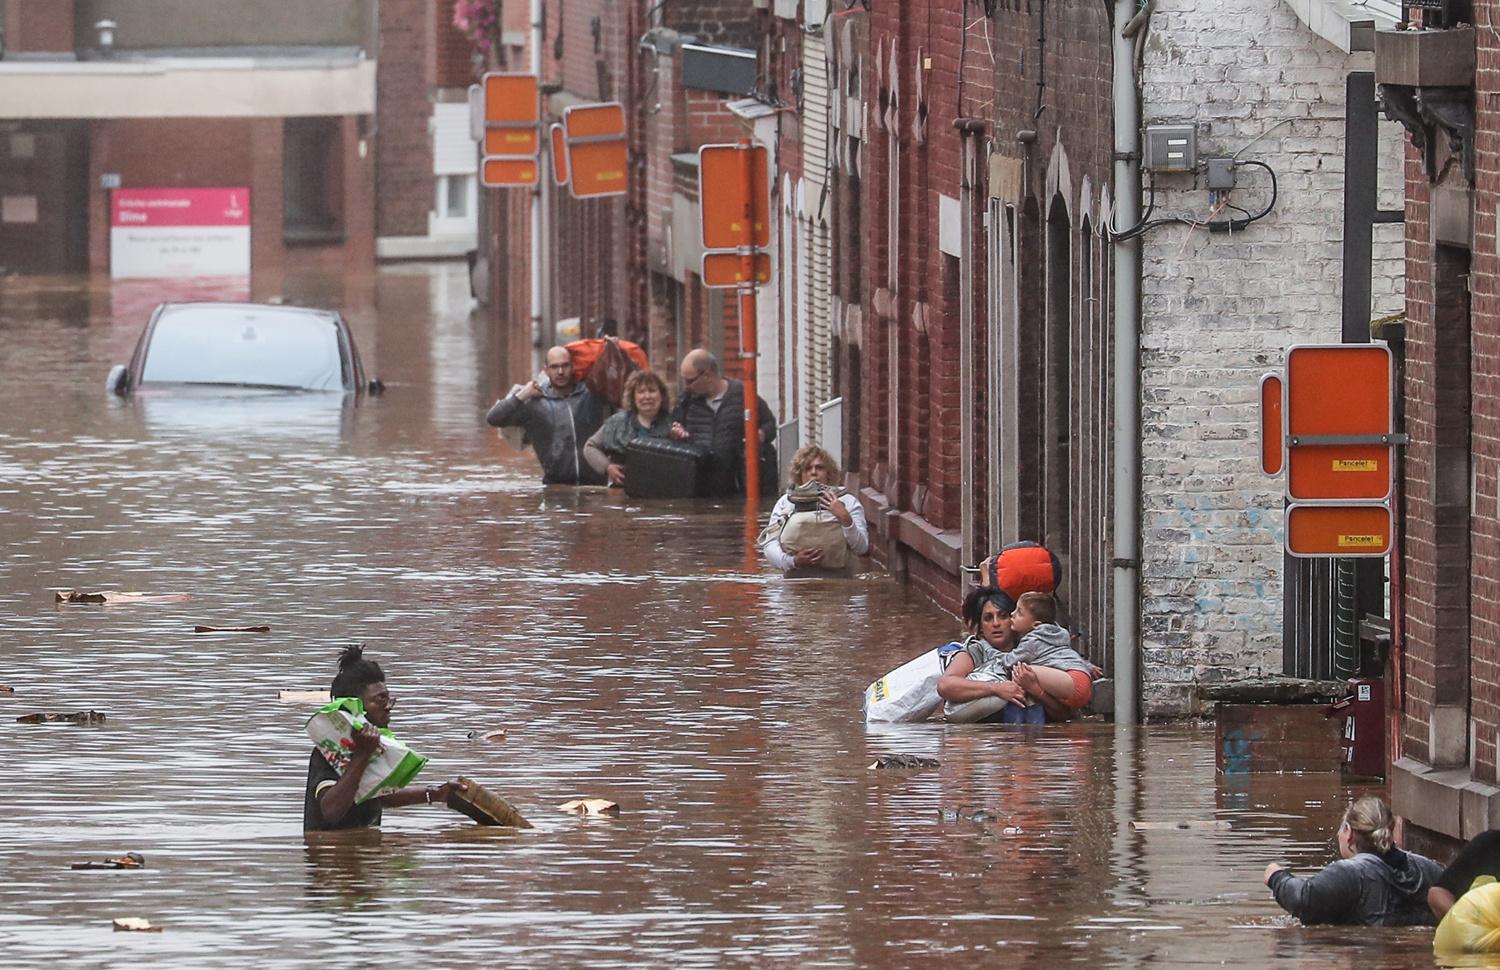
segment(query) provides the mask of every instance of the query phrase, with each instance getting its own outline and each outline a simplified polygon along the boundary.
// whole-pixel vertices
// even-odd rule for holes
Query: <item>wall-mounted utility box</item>
[[[749,94],[755,90],[757,75],[757,59],[755,51],[742,49],[692,44],[683,44],[680,49],[682,56],[682,83],[684,87],[713,91],[729,94]]]
[[[1142,163],[1144,168],[1157,172],[1177,172],[1192,171],[1197,168],[1196,125],[1153,125],[1145,127]]]

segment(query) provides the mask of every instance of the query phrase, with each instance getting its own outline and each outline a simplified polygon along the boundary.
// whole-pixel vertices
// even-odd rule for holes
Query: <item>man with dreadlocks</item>
[[[362,701],[368,724],[352,736],[352,757],[342,777],[317,748],[310,755],[304,806],[304,831],[380,826],[383,807],[399,807],[416,804],[446,804],[450,792],[466,790],[466,786],[455,780],[439,786],[409,787],[356,804],[354,800],[357,787],[370,759],[378,749],[381,736],[377,728],[387,728],[395,702],[386,685],[383,672],[378,664],[363,657],[363,644],[345,648],[339,659],[339,669],[329,690],[332,697],[356,697]]]

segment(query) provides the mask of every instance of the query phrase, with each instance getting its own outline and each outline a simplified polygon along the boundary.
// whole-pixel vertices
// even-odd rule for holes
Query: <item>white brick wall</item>
[[[1371,54],[1345,55],[1306,29],[1282,0],[1158,0],[1143,64],[1144,123],[1197,123],[1200,156],[1231,155],[1267,162],[1276,172],[1280,197],[1270,215],[1232,237],[1172,224],[1144,236],[1142,310],[1143,702],[1148,715],[1186,711],[1195,685],[1281,670],[1283,483],[1259,474],[1257,393],[1260,375],[1280,368],[1286,346],[1302,343],[1340,340],[1345,73],[1373,69]],[[1401,225],[1376,226],[1373,316],[1403,307]],[[1207,218],[1211,207],[1200,175],[1157,175],[1156,214]],[[1382,121],[1380,206],[1401,207],[1400,128]],[[1263,206],[1269,181],[1262,170],[1242,166],[1231,202],[1255,213]]]

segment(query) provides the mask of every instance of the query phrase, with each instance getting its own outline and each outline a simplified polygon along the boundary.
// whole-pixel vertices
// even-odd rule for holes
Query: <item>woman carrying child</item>
[[[629,442],[640,437],[669,438],[671,420],[666,383],[654,372],[642,369],[632,373],[625,383],[622,393],[624,409],[610,416],[586,442],[583,451],[585,459],[596,472],[605,476],[610,485],[623,486],[626,472],[624,462],[625,449]]]
[[[973,723],[998,715],[1003,723],[1031,723],[1071,719],[1092,697],[1092,679],[1098,669],[1072,650],[1069,632],[1056,624],[1056,602],[1050,594],[1035,592],[1023,593],[1018,604],[1001,590],[986,587],[975,591],[964,601],[964,618],[972,634],[964,644],[964,651],[952,660],[938,684],[938,694],[946,700],[945,715],[950,722]]]

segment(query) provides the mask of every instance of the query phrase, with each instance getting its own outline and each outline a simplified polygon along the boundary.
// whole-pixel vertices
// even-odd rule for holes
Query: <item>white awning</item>
[[[1285,0],[1302,22],[1315,33],[1346,53],[1374,50],[1374,31],[1392,29],[1400,22],[1401,8],[1400,0]]]
[[[371,60],[313,60],[226,58],[173,58],[89,61],[0,60],[0,118],[135,118],[327,116],[374,113],[377,63]]]

